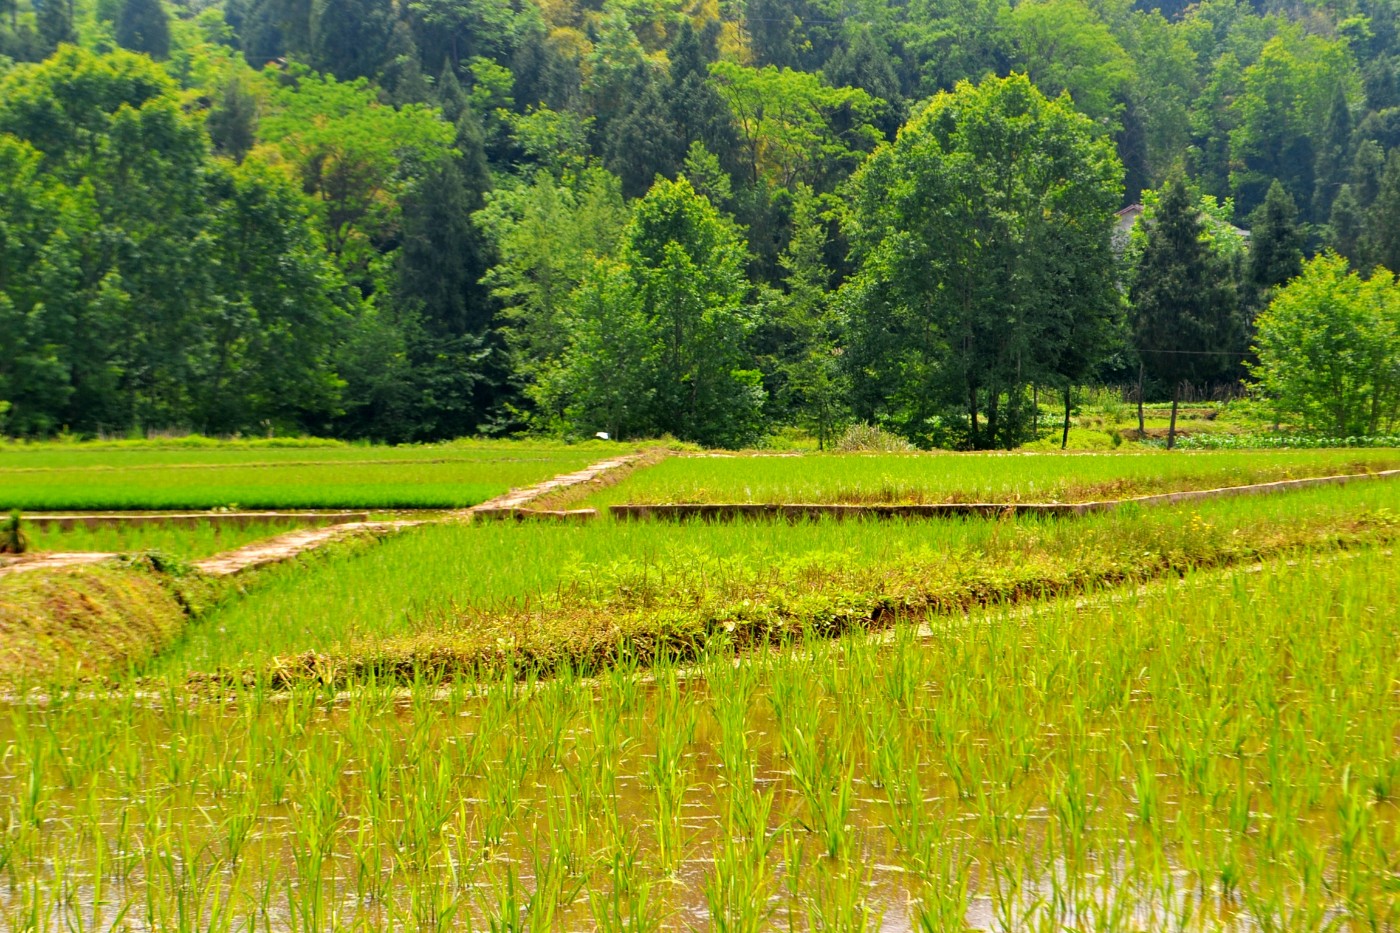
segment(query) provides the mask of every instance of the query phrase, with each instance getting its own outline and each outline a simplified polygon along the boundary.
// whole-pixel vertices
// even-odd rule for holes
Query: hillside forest
[[[826,441],[848,423],[876,423],[921,446],[1014,447],[1045,426],[1042,405],[1070,406],[1075,386],[1130,385],[1161,401],[1247,384],[1297,425],[1342,435],[1394,431],[1400,410],[1400,224],[1400,20],[1394,0],[1213,0],[1148,8],[1125,0],[112,0],[0,0],[0,435],[115,435],[176,428],[223,435],[297,433],[398,442],[529,431],[567,436],[674,437],[711,446],[742,446],[786,426]]]

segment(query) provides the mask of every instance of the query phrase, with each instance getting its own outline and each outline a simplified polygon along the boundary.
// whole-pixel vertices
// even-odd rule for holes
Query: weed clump
[[[29,541],[24,529],[20,510],[16,509],[11,511],[9,516],[0,526],[0,553],[7,554],[23,554],[29,549]]]
[[[834,449],[844,452],[873,452],[896,453],[915,452],[917,448],[901,437],[876,426],[863,423],[850,425],[836,444]]]

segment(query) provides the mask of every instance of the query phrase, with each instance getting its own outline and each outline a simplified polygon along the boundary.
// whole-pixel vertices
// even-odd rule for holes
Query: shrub
[[[835,446],[836,450],[844,452],[912,452],[917,449],[906,440],[877,426],[863,423],[850,425]]]
[[[27,550],[29,544],[27,536],[23,529],[20,510],[16,509],[11,512],[9,517],[0,526],[0,553],[21,554]]]

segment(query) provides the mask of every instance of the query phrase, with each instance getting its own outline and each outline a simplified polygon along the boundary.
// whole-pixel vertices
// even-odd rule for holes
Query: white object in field
[[[596,438],[604,440],[609,440],[610,436],[608,432],[600,431],[595,434]]]

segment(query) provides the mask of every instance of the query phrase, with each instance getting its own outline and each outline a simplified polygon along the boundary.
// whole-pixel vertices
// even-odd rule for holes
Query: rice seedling
[[[217,698],[189,693],[182,680],[12,700],[0,728],[0,924],[8,929],[443,930],[875,929],[882,923],[924,930],[1204,930],[1393,929],[1399,924],[1400,812],[1395,806],[1395,735],[1400,733],[1400,577],[1389,544],[1288,551],[1288,559],[1240,567],[1192,568],[1129,588],[1082,587],[1067,598],[969,604],[965,612],[900,617],[889,631],[827,631],[810,622],[770,645],[741,644],[726,630],[690,663],[640,648],[605,669],[567,666],[552,680],[514,662],[441,676],[361,681],[342,693],[313,682],[271,691],[266,680],[233,681]],[[686,530],[727,562],[704,578],[747,599],[793,572],[784,600],[811,593],[821,578],[775,566],[820,538],[802,527]],[[1198,513],[1229,541],[1361,511],[1353,490],[1296,499],[1274,516],[1265,502]],[[1043,547],[1064,560],[1128,530],[1114,523],[1092,532],[1010,524],[946,539],[1021,559]],[[872,574],[883,554],[940,530],[817,526],[850,542],[850,579]],[[1192,533],[1183,515],[1154,529],[1173,548]],[[550,539],[477,528],[505,545]],[[552,529],[577,545],[583,530]]]
[[[300,663],[314,673],[325,654],[331,667],[360,677],[396,677],[429,667],[445,673],[510,663],[523,672],[645,661],[658,647],[698,655],[714,637],[735,646],[889,623],[902,614],[957,611],[988,602],[1076,592],[1276,554],[1296,548],[1388,539],[1400,525],[1400,482],[1310,490],[1263,499],[1210,501],[1191,508],[1118,513],[1062,522],[1026,518],[1004,521],[742,523],[677,527],[600,521],[580,526],[498,525],[413,528],[373,550],[266,570],[243,597],[220,606],[143,672],[162,676],[225,670],[264,672],[278,656],[277,676],[293,676]],[[1121,696],[1096,696],[1104,687],[1095,683],[1095,703],[1121,702]]]
[[[366,508],[371,509],[458,508],[473,505],[509,490],[578,469],[616,453],[616,445],[543,445],[536,443],[501,441],[404,447],[326,446],[295,448],[252,447],[236,444],[179,447],[102,445],[30,445],[0,449],[0,508],[29,510],[131,510],[237,508],[256,509]]]
[[[1392,469],[1400,465],[1400,457],[1394,449],[1202,452],[1185,455],[1158,451],[1091,456],[1054,454],[894,454],[872,455],[808,454],[801,457],[672,457],[600,491],[582,494],[585,505],[754,502],[775,503],[887,503],[1084,501],[1344,473]]]
[[[31,550],[54,552],[86,552],[132,554],[152,551],[184,560],[194,560],[292,531],[305,526],[288,521],[238,525],[204,522],[191,526],[170,526],[156,525],[59,528],[41,526],[35,527],[30,531]]]

